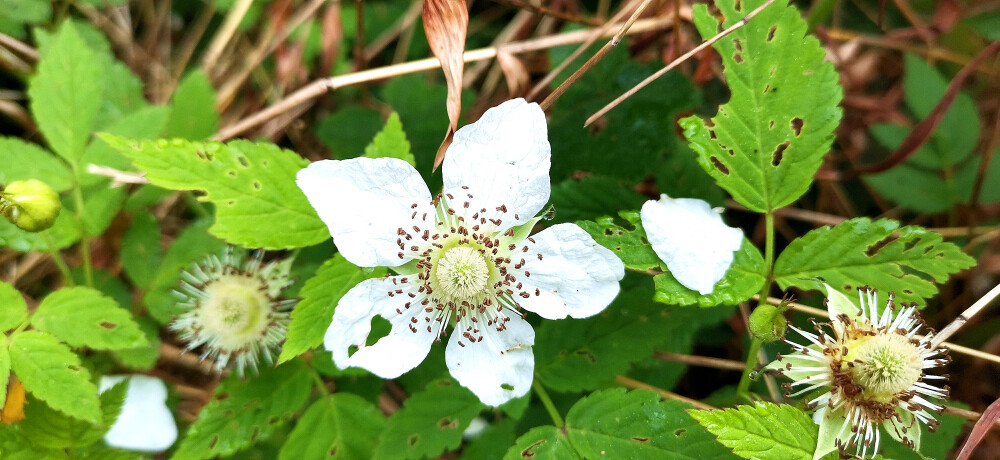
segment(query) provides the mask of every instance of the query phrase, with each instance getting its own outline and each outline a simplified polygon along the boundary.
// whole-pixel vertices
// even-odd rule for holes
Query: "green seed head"
[[[0,194],[0,210],[7,219],[21,229],[31,232],[39,232],[52,226],[61,209],[59,195],[44,182],[34,179],[11,182]]]

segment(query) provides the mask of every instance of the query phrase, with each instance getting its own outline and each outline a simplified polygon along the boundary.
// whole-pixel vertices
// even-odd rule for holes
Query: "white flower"
[[[933,331],[918,339],[917,334],[923,325],[912,304],[897,312],[892,293],[882,314],[878,313],[876,291],[866,288],[859,289],[860,308],[838,291],[826,285],[828,296],[827,302],[833,335],[828,335],[817,325],[817,335],[788,325],[812,343],[806,347],[786,340],[797,352],[787,356],[781,356],[766,367],[792,380],[782,386],[787,390],[797,389],[791,396],[820,393],[807,403],[811,406],[818,406],[813,419],[820,426],[818,443],[814,456],[814,460],[838,449],[842,451],[852,449],[861,457],[877,453],[880,441],[879,425],[884,427],[891,437],[912,448],[919,449],[921,422],[934,431],[939,423],[932,413],[944,409],[930,399],[947,399],[949,388],[944,383],[948,376],[927,373],[939,370],[948,362],[946,350],[930,348]]]
[[[247,256],[245,251],[228,247],[221,259],[213,254],[182,273],[181,289],[173,292],[180,301],[178,305],[186,310],[172,321],[170,329],[177,332],[181,340],[187,343],[186,350],[203,347],[201,359],[211,357],[220,371],[233,361],[240,376],[247,367],[255,370],[260,356],[269,364],[273,363],[287,331],[290,310],[297,301],[279,299],[281,292],[292,283],[289,274],[292,259],[262,263],[263,252]]]
[[[714,210],[703,200],[686,198],[674,199],[662,194],[659,201],[648,200],[641,208],[641,221],[654,252],[665,262],[671,273],[681,284],[704,295],[711,294],[716,283],[722,279],[734,260],[734,252],[741,247],[743,240],[743,231],[726,226],[721,217],[721,210]]]
[[[324,342],[339,367],[360,366],[383,378],[395,378],[418,365],[450,324],[455,326],[446,349],[446,363],[452,375],[487,404],[495,406],[529,391],[533,376],[533,329],[523,318],[522,308],[549,319],[589,317],[603,310],[617,295],[624,270],[622,262],[575,224],[558,224],[527,238],[549,196],[550,153],[544,115],[538,106],[517,98],[487,111],[478,122],[458,130],[443,162],[444,193],[434,199],[416,170],[403,160],[386,158],[315,162],[298,173],[298,184],[328,227],[341,254],[357,266],[391,266],[398,275],[364,281],[349,291],[339,302]],[[366,347],[374,316],[381,316],[392,324],[391,333]]]
[[[121,413],[104,437],[105,442],[110,446],[123,449],[147,452],[160,452],[166,450],[176,441],[178,433],[176,424],[170,411],[166,405],[167,389],[161,379],[140,375],[127,376],[117,375],[115,376],[102,376],[98,389],[101,393],[127,378],[129,383]]]

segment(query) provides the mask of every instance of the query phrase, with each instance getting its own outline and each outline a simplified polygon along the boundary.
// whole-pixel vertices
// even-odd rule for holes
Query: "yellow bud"
[[[61,209],[59,195],[44,182],[34,179],[11,182],[0,194],[0,210],[7,219],[21,229],[31,232],[39,232],[52,226]]]

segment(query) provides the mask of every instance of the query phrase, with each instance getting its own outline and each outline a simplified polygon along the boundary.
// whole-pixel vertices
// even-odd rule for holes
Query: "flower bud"
[[[752,336],[766,343],[778,341],[783,338],[787,324],[785,317],[783,315],[783,310],[775,306],[768,304],[764,304],[757,307],[750,316],[749,321],[749,328]]]
[[[61,210],[60,196],[44,182],[34,179],[11,182],[0,194],[0,210],[5,217],[16,226],[26,231],[37,232],[50,228]]]

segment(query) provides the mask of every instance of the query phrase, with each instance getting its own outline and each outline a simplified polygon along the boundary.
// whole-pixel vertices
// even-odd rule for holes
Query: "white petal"
[[[176,424],[170,411],[166,406],[167,390],[162,380],[147,376],[135,375],[129,377],[129,384],[121,413],[104,438],[105,442],[110,446],[123,449],[147,452],[158,452],[166,450],[176,441],[178,433]],[[126,378],[126,376],[103,376],[100,382],[101,393]]]
[[[704,295],[712,293],[715,284],[722,279],[734,260],[734,252],[742,246],[743,232],[738,229],[726,226],[719,213],[711,209],[706,201],[695,199],[673,199],[664,194],[659,201],[647,201],[641,209],[641,220],[649,241],[657,255],[665,262],[671,273],[681,284]]]
[[[858,318],[864,314],[858,305],[857,305],[849,298],[839,291],[828,285],[824,284],[827,294],[826,306],[831,319],[835,320],[841,315],[845,315],[851,318]],[[840,323],[838,320],[834,323]]]
[[[410,229],[413,225],[423,226],[423,215],[433,221],[434,211],[430,204],[431,196],[426,185],[415,169],[403,160],[388,158],[357,158],[343,161],[327,160],[315,162],[298,172],[296,182],[328,228],[340,253],[355,265],[368,267],[381,266],[399,266],[411,258],[399,258],[398,228]]]
[[[615,299],[620,289],[619,282],[624,276],[624,265],[612,252],[595,242],[591,236],[574,223],[563,223],[548,228],[526,240],[527,252],[515,251],[514,256],[523,255],[526,263],[516,275],[518,281],[524,284],[524,290],[530,297],[524,298],[515,294],[514,300],[518,301],[521,307],[534,312],[547,319],[560,319],[569,316],[576,318],[588,317],[600,312]],[[537,287],[538,295],[534,294]]]
[[[421,297],[412,298],[407,295],[411,291],[415,293],[418,287],[415,283],[402,284],[403,275],[387,278],[371,279],[361,282],[341,298],[335,310],[332,322],[324,337],[325,348],[332,353],[335,364],[342,369],[353,366],[363,368],[382,378],[395,378],[420,364],[428,353],[432,344],[438,338],[441,322],[425,320],[426,314],[419,302]],[[371,329],[371,320],[376,316],[381,316],[392,324],[390,333],[370,346],[364,346]],[[349,349],[352,345],[360,347],[354,354],[349,356]],[[402,289],[402,293],[396,293],[395,289]],[[387,294],[393,290],[393,297]],[[405,306],[407,302],[411,304],[409,308]]]
[[[457,330],[452,333],[446,351],[446,362],[451,375],[461,384],[472,391],[485,405],[498,406],[514,398],[525,395],[530,389],[533,378],[534,361],[532,351],[535,336],[530,324],[515,314],[510,314],[510,320],[506,322],[506,329],[497,331],[495,326],[483,331],[483,340],[472,343],[464,338]]]
[[[453,142],[448,148],[442,168],[445,191],[463,186],[476,187],[472,207],[477,210],[483,208],[493,212],[497,207],[505,206],[508,212],[501,226],[501,231],[525,222],[537,215],[548,201],[550,193],[550,183],[549,174],[551,153],[548,141],[545,115],[537,104],[526,102],[522,99],[514,99],[490,109],[476,122],[459,129],[455,134]]]
[[[813,415],[814,422],[820,425],[816,451],[815,449],[813,460],[818,460],[831,452],[838,450],[836,443],[839,435],[843,430],[844,426],[847,422],[841,411],[833,412],[828,411],[826,407],[821,407]]]

